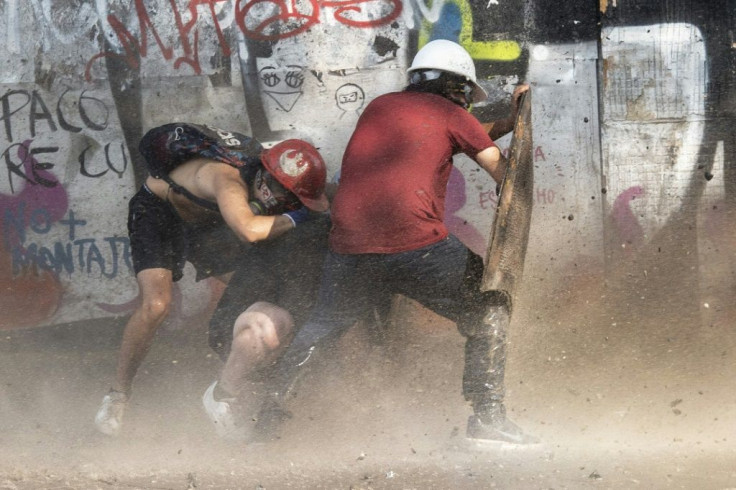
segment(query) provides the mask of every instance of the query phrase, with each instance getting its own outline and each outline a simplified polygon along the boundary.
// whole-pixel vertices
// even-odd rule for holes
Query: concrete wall
[[[66,2],[6,0],[0,4],[0,148],[4,170],[0,178],[0,328],[37,326],[130,313],[138,295],[131,269],[126,227],[127,203],[146,173],[136,147],[139,137],[152,126],[174,121],[202,122],[253,135],[265,144],[289,137],[307,138],[320,148],[333,174],[361,109],[377,95],[404,87],[406,69],[418,47],[431,38],[455,39],[469,49],[491,101],[472,110],[482,120],[504,116],[514,84],[522,80],[532,84],[536,200],[524,282],[529,293],[547,296],[575,287],[583,277],[645,288],[660,274],[682,267],[682,286],[698,291],[687,311],[701,311],[704,301],[712,311],[730,296],[735,281],[731,257],[715,262],[734,239],[726,233],[734,190],[734,0],[692,3],[636,0],[556,2],[509,0],[372,0],[275,2],[262,0],[78,0]],[[449,188],[447,225],[474,250],[484,252],[495,207],[495,186],[468,158],[458,157]],[[210,282],[194,283],[189,273],[177,288],[175,323],[207,308],[218,289]],[[668,294],[659,281],[656,294]],[[510,137],[498,143],[507,148]]]

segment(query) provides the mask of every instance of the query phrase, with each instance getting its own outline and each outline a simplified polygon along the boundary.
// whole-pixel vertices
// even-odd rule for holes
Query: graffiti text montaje
[[[62,219],[58,223],[67,228],[64,238],[50,244],[32,243],[26,244],[25,207],[21,205],[14,213],[11,209],[7,209],[3,218],[3,239],[6,244],[14,244],[10,247],[14,274],[19,274],[30,266],[58,274],[65,272],[70,275],[76,272],[85,272],[89,275],[97,271],[104,277],[111,279],[117,277],[123,269],[126,273],[132,270],[128,237],[105,237],[101,239],[89,237],[76,238],[77,233],[87,225],[87,221],[75,217],[73,210],[69,211],[67,219]],[[38,236],[48,235],[55,227],[48,210],[38,207],[28,218],[28,227]]]
[[[98,272],[105,278],[112,279],[120,274],[121,265],[126,266],[126,272],[132,269],[130,258],[129,242],[127,237],[106,237],[101,240],[90,238],[64,242],[58,241],[48,246],[43,246],[33,242],[26,247],[14,247],[11,252],[13,268],[13,274],[18,274],[30,267],[36,267],[41,270],[47,270],[57,274],[64,272],[70,275],[77,271],[89,273]],[[103,254],[101,248],[109,253]]]
[[[0,97],[0,121],[4,123],[5,137],[8,141],[14,141],[13,120],[27,115],[27,131],[31,137],[35,137],[39,123],[43,122],[50,131],[54,132],[58,130],[54,117],[41,93],[36,90],[26,90],[19,89],[8,91]],[[76,133],[81,132],[84,128],[96,131],[102,131],[107,128],[109,119],[110,111],[106,104],[100,99],[87,95],[85,90],[80,92],[73,104],[77,108],[74,114],[65,113],[63,109],[63,103],[71,96],[67,95],[71,90],[67,89],[58,98],[55,105],[56,119],[63,130]],[[27,106],[28,110],[24,110]]]

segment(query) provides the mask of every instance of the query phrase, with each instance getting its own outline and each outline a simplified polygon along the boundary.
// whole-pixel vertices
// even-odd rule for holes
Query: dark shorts
[[[136,275],[142,270],[154,268],[164,268],[172,271],[174,281],[181,279],[185,263],[189,260],[195,268],[198,280],[231,272],[239,255],[246,247],[224,223],[220,222],[205,226],[196,226],[184,224],[169,203],[162,200],[143,186],[129,201],[128,227],[134,271]]]
[[[329,216],[322,216],[297,227],[278,238],[260,242],[241,255],[234,273],[225,290],[210,321],[209,342],[214,351],[218,353],[223,360],[227,358],[232,340],[234,322],[245,309],[257,301],[266,301],[286,309],[292,316],[297,326],[303,323],[316,301],[324,259],[327,252],[327,240],[330,224]]]

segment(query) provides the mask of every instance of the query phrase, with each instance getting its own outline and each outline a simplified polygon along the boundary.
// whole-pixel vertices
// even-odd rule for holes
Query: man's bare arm
[[[511,104],[511,111],[509,117],[492,122],[482,123],[485,130],[493,141],[499,139],[512,131],[513,131],[516,121],[519,109],[519,101],[523,93],[529,90],[529,84],[524,84],[516,87],[512,95]]]
[[[499,185],[504,178],[507,166],[507,160],[501,153],[498,147],[492,146],[480,152],[476,155],[475,160]]]
[[[241,178],[238,170],[222,163],[205,164],[198,172],[197,183],[201,190],[215,199],[225,221],[241,240],[252,243],[279,236],[293,228],[292,221],[284,215],[266,216],[255,215],[248,204],[249,196],[247,187]]]

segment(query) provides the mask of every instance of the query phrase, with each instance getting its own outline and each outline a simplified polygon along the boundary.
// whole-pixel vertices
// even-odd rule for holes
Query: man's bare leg
[[[243,312],[235,322],[233,334],[233,342],[229,356],[220,376],[219,382],[224,390],[236,396],[242,388],[243,380],[256,369],[274,360],[283,349],[288,340],[292,336],[294,324],[289,312],[278,306],[265,302],[259,302],[252,305]]]
[[[104,397],[95,419],[98,430],[109,435],[117,435],[120,431],[124,410],[131,393],[132,383],[136,373],[152,344],[156,331],[168,315],[171,302],[172,274],[170,270],[159,268],[142,270],[137,276],[141,304],[129,319],[124,331],[118,359],[116,378],[111,391]]]
[[[207,413],[220,435],[227,438],[239,438],[244,436],[242,428],[234,416],[231,404],[241,395],[246,384],[248,376],[256,370],[275,360],[293,335],[294,322],[290,314],[282,308],[267,302],[259,302],[252,305],[237,318],[234,326],[232,348],[219,379],[210,386],[203,397],[203,403]]]
[[[129,394],[131,390],[133,378],[150,348],[157,330],[169,314],[172,294],[172,274],[170,270],[159,268],[142,270],[137,276],[141,299],[141,303],[129,320],[124,331],[118,360],[116,380],[113,389]]]

